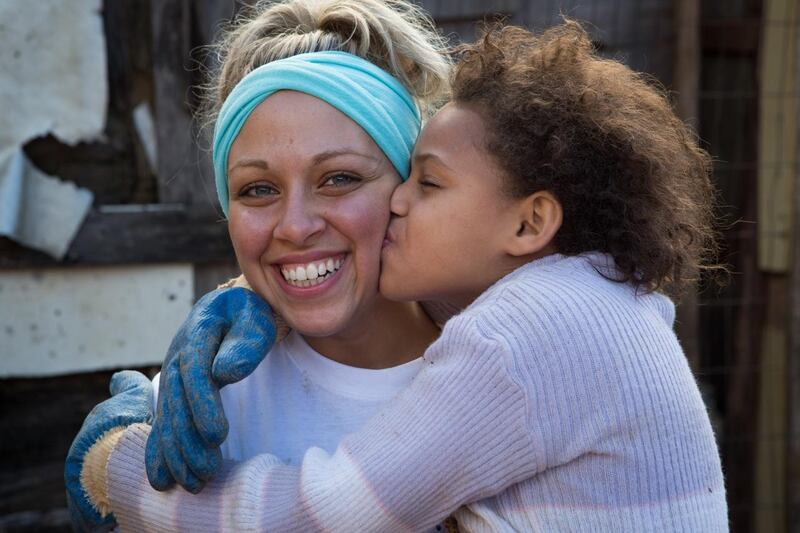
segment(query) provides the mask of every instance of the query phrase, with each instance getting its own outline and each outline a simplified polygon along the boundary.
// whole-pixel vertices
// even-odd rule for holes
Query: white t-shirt
[[[318,447],[332,454],[342,437],[356,431],[386,403],[402,390],[407,387],[422,367],[422,357],[393,368],[376,370],[353,367],[338,363],[314,351],[299,334],[292,332],[274,347],[252,374],[240,382],[226,386],[221,391],[222,402],[229,425],[229,433],[221,448],[224,459],[244,460],[262,453],[270,453],[289,464],[299,465],[306,451],[312,447]],[[154,381],[156,397],[158,392],[158,375]]]
[[[316,447],[333,454],[341,438],[357,431],[390,400],[409,385],[424,363],[421,357],[399,366],[376,370],[348,366],[332,360],[313,350],[300,335],[292,331],[270,351],[252,374],[241,381],[224,387],[221,391],[223,406],[229,425],[229,433],[221,448],[223,458],[238,461],[245,460],[263,453],[273,454],[288,464],[300,465],[307,449]],[[153,378],[155,400],[158,396],[159,374]],[[443,531],[443,525],[437,525],[430,533]]]

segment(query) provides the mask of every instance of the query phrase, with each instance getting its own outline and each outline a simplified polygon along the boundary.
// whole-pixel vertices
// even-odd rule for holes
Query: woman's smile
[[[347,259],[350,254],[344,253],[315,252],[307,257],[286,257],[274,264],[275,268],[283,282],[282,286],[287,293],[299,297],[315,297],[331,289],[342,277],[344,271],[348,265]]]

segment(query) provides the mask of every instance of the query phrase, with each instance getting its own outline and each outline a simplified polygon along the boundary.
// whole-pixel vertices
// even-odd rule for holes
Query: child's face
[[[503,248],[510,232],[516,231],[516,222],[511,220],[516,202],[503,189],[503,172],[484,149],[484,124],[478,113],[465,107],[450,103],[438,112],[421,133],[413,153],[411,177],[394,191],[391,203],[392,217],[382,252],[382,265],[380,288],[384,296],[396,300],[441,300],[466,305],[497,280],[513,269]]]

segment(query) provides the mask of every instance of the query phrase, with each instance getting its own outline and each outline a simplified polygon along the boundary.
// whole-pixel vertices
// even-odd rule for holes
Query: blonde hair
[[[210,49],[216,67],[211,71],[208,84],[201,88],[203,104],[200,111],[201,125],[212,125],[222,104],[235,85],[252,70],[269,62],[307,52],[335,50],[348,52],[363,58],[382,68],[401,81],[414,98],[424,117],[430,116],[439,104],[448,98],[450,61],[445,54],[446,42],[436,30],[431,19],[418,7],[404,0],[295,0],[267,1],[261,0],[251,7],[245,7]]]

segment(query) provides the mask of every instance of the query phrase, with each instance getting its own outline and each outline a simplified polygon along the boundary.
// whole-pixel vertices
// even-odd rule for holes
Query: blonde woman
[[[189,406],[166,393],[158,398],[159,412],[148,449],[151,481],[163,490],[174,480],[196,493],[219,465],[220,450],[203,448],[209,435],[221,445],[221,458],[242,461],[268,452],[287,464],[299,465],[312,448],[332,453],[343,436],[357,430],[412,380],[423,364],[421,355],[440,331],[419,304],[390,302],[377,292],[381,249],[390,214],[389,202],[393,189],[407,177],[410,152],[423,118],[446,96],[449,62],[442,54],[443,44],[428,18],[406,1],[355,0],[287,0],[279,3],[263,2],[245,10],[216,46],[219,66],[208,85],[206,120],[220,128],[219,113],[236,86],[260,67],[295,61],[277,76],[290,80],[254,104],[225,149],[220,198],[240,267],[253,292],[238,287],[207,294],[176,339],[164,369],[186,366],[177,352],[187,343],[208,341],[209,309],[256,309],[262,321],[250,321],[227,337],[233,359],[241,348],[269,346],[277,333],[267,301],[292,331],[259,359],[265,359],[250,376],[220,391],[227,421],[205,430],[204,440],[190,423],[176,429],[169,421],[178,409],[189,418]],[[127,502],[110,502],[92,495],[97,486],[85,467],[106,459],[98,438],[135,422],[152,422],[152,387],[139,375],[127,372],[114,377],[111,397],[89,415],[68,456],[65,474],[75,525],[87,529],[118,522],[124,529]],[[181,374],[162,372],[161,387],[182,397],[183,383],[164,382]],[[291,83],[295,74],[316,73],[315,68],[323,69],[305,90]],[[198,402],[219,407],[219,396],[190,401],[197,415]],[[213,524],[198,516],[204,529],[233,526],[225,521]],[[187,396],[197,391],[187,383]],[[320,67],[315,58],[329,62]]]

